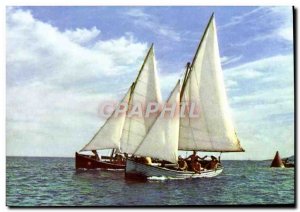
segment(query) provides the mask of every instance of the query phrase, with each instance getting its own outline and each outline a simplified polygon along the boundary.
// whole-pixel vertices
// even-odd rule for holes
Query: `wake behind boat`
[[[171,164],[168,166],[160,164],[162,163],[153,164],[149,164],[137,162],[133,159],[127,159],[126,165],[125,178],[130,179],[145,180],[157,177],[161,177],[164,179],[176,179],[199,178],[209,178],[214,177],[218,175],[223,171],[223,168],[220,163],[216,168],[210,170],[208,169],[204,169],[199,173],[197,173],[193,171],[186,171],[180,170],[176,164]]]
[[[178,158],[178,150],[191,151],[218,152],[243,152],[240,142],[234,129],[232,120],[230,114],[224,83],[219,53],[214,15],[212,15],[206,28],[203,35],[193,60],[191,64],[188,63],[182,84],[179,81],[168,98],[166,105],[172,105],[176,104],[180,107],[177,111],[182,111],[183,106],[192,102],[200,106],[200,116],[195,117],[187,116],[182,117],[178,114],[170,118],[165,118],[160,115],[158,116],[143,140],[133,154],[139,157],[149,157],[163,161],[167,161],[171,164],[165,166],[161,163],[152,163],[151,160],[141,161],[135,158],[126,160],[125,177],[147,179],[155,177],[163,177],[169,179],[180,179],[210,177],[214,177],[220,174],[223,169],[219,160],[214,160],[214,165],[208,168],[201,167],[201,161],[193,160],[190,168],[194,171],[184,170],[180,170]]]

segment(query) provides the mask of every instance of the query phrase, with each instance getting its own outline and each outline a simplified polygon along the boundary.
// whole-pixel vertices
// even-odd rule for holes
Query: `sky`
[[[6,7],[6,155],[11,156],[56,156],[71,157],[91,139],[104,121],[98,114],[98,106],[102,101],[114,99],[119,101],[135,78],[148,48],[153,42],[155,51],[162,94],[166,98],[176,82],[182,75],[186,63],[192,60],[203,32],[211,14],[215,13],[221,60],[227,93],[237,134],[246,153],[225,153],[221,156],[225,159],[271,159],[278,149],[282,157],[294,155],[294,97],[293,32],[292,7],[103,7],[44,7]]]

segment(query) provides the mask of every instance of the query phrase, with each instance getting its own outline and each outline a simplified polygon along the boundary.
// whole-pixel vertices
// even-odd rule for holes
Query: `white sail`
[[[126,113],[121,113],[117,116],[115,117],[116,110],[115,110],[95,135],[92,139],[81,151],[101,150],[102,149],[120,149],[120,140],[125,119]],[[119,104],[117,108],[122,104],[127,105],[129,100],[131,88],[130,88],[122,100]]]
[[[194,59],[191,65],[191,68],[184,85],[181,102],[192,102],[196,103],[200,110],[200,114],[198,118],[188,118],[190,117],[181,118],[180,125],[179,150],[186,150],[216,151],[225,152],[243,151],[235,132],[230,114],[230,111],[225,89],[220,59],[219,52],[215,21],[213,16],[212,16],[206,29]]]
[[[134,154],[136,155],[154,157],[152,158],[157,158],[175,163],[177,163],[178,153],[178,148],[179,126],[179,108],[178,107],[173,118],[172,117],[158,116],[156,120],[150,129],[148,133]],[[179,107],[180,94],[180,82],[178,82],[167,101],[167,105],[175,105]]]
[[[153,47],[153,44],[148,52],[143,65],[142,66],[133,88],[131,94],[129,105],[129,111],[131,111],[133,106],[140,104],[147,106],[151,102],[161,102],[161,97],[159,85],[159,81],[157,75],[156,65]],[[146,117],[144,116],[140,117],[134,116],[130,117],[127,115],[125,121],[121,139],[121,151],[130,154],[134,153],[137,147],[141,142],[147,133],[150,127],[153,123],[156,117],[154,116]]]

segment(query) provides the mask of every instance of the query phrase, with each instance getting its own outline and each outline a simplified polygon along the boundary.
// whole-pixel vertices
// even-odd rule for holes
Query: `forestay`
[[[133,105],[135,106],[141,104],[145,107],[151,102],[161,102],[161,97],[159,85],[159,81],[157,75],[156,65],[153,47],[153,44],[148,52],[135,83],[131,93],[129,104],[129,111],[133,110]],[[145,116],[140,117],[134,116],[130,117],[129,115],[126,117],[121,138],[121,151],[130,154],[134,153],[134,152],[145,136],[148,132],[150,127],[153,123],[156,117],[156,116],[145,117]]]
[[[230,111],[225,89],[221,65],[214,17],[212,16],[209,22],[199,46],[186,79],[181,101],[187,103],[192,102],[196,103],[200,111],[200,115],[196,118],[183,117],[180,121],[180,125],[179,150],[189,150],[212,151],[226,152],[243,151],[235,132],[230,114]]]
[[[167,113],[164,114],[167,116],[162,116],[163,112],[159,115],[146,136],[134,154],[141,156],[147,156],[157,158],[175,163],[177,163],[178,151],[179,122],[179,108],[175,111],[174,117],[169,117]],[[180,95],[180,84],[179,80],[176,86],[169,97],[165,106],[175,105],[179,107]]]

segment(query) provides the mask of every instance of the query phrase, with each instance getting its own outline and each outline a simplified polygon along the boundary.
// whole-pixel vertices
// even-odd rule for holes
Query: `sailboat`
[[[158,116],[145,137],[133,154],[137,157],[126,160],[125,177],[130,178],[148,179],[152,177],[163,177],[169,179],[182,179],[191,178],[214,177],[222,173],[223,169],[219,159],[217,164],[211,168],[206,168],[203,166],[199,172],[188,170],[181,170],[178,166],[178,150],[189,151],[216,152],[242,152],[244,151],[236,134],[230,114],[224,83],[220,59],[214,14],[212,14],[193,59],[192,63],[188,63],[181,85],[178,82],[168,98],[167,103],[182,105],[185,103],[193,102],[200,106],[200,115],[197,117],[183,116],[183,117],[176,115],[172,118],[168,119]],[[152,162],[151,160],[141,161],[138,157],[150,157],[164,162]]]
[[[270,166],[270,167],[281,168],[291,168],[295,167],[294,163],[287,158],[281,159],[280,154],[279,156],[279,151],[276,151],[276,153],[273,160],[272,161],[271,165]]]
[[[277,151],[272,162],[270,167],[275,167],[284,168],[285,167],[282,161],[278,151]]]
[[[142,104],[157,103],[161,102],[161,96],[159,82],[157,74],[156,64],[153,44],[152,44],[146,56],[135,80],[130,87],[123,98],[110,116],[90,141],[80,151],[75,153],[75,165],[76,169],[125,169],[125,164],[126,156],[131,155],[147,133],[150,127],[155,120],[155,115],[148,118],[143,118],[127,115],[128,111],[134,110],[134,105]],[[106,149],[111,149],[112,151],[110,156],[98,156],[97,150],[103,150]],[[126,107],[127,111],[116,116],[116,112],[119,107]],[[92,151],[95,155],[87,155],[80,152]]]

